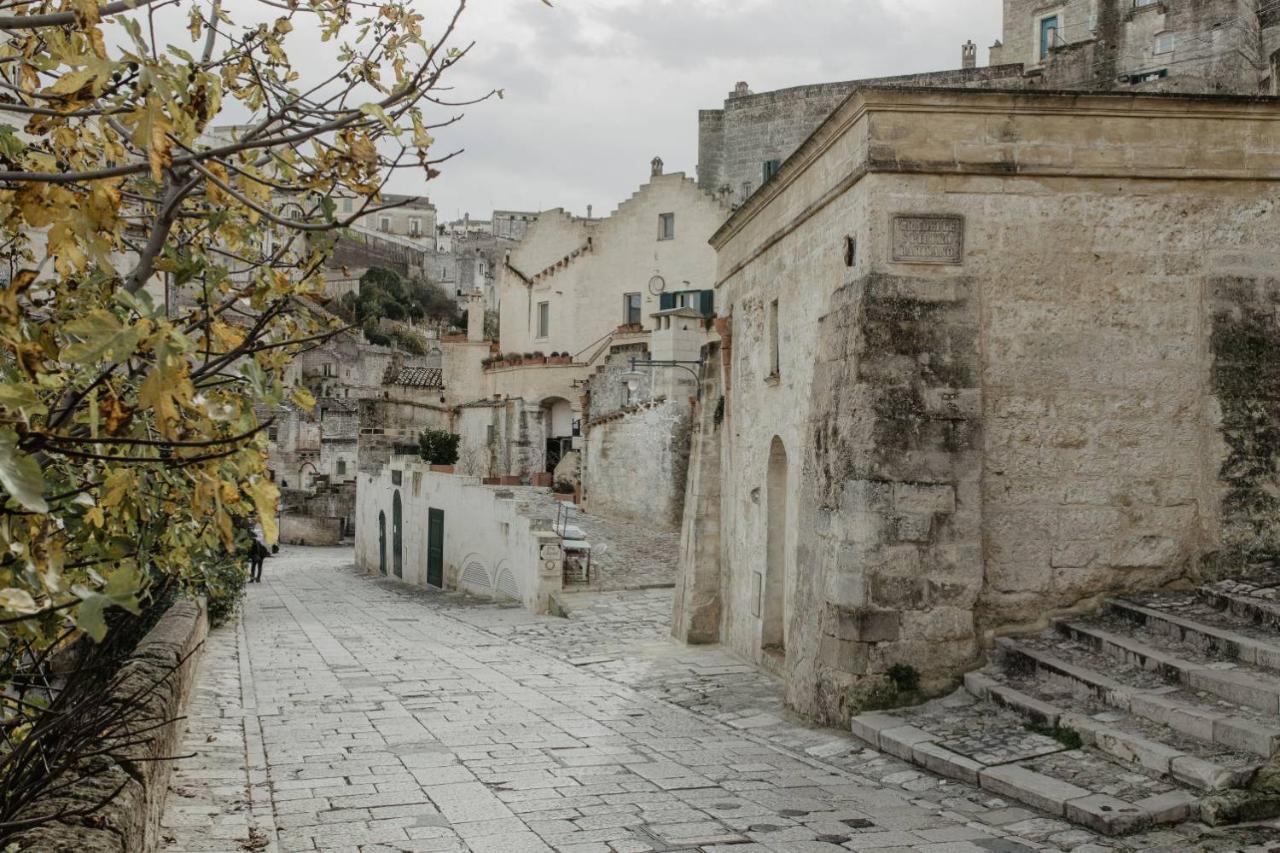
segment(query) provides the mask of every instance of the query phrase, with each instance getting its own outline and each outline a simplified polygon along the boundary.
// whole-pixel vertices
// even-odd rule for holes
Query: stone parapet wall
[[[168,757],[177,755],[186,726],[184,716],[196,677],[198,654],[209,629],[205,602],[201,599],[176,602],[137,646],[118,674],[111,701],[127,701],[132,695],[143,695],[139,717],[144,726],[154,724],[146,721],[171,721],[142,735],[144,742],[130,750],[131,759],[100,759],[100,772],[69,789],[64,795],[39,803],[20,819],[72,809],[100,800],[119,788],[121,792],[107,805],[90,816],[54,822],[12,838],[17,850],[45,853],[149,853],[157,848],[172,764]]]
[[[675,529],[682,518],[689,450],[690,408],[686,401],[656,400],[617,412],[607,418],[589,425],[585,442],[584,489],[587,505],[591,512],[644,525]]]

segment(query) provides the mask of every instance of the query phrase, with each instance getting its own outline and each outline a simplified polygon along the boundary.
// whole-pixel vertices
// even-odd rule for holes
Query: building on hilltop
[[[991,50],[991,63],[1018,63],[1025,67],[1029,85],[1050,89],[1136,90],[1236,94],[1276,94],[1276,67],[1280,60],[1280,6],[1271,0],[1061,0],[1047,3],[1042,0],[1004,0],[1003,37]]]
[[[699,112],[698,184],[706,190],[724,194],[738,206],[771,179],[802,142],[855,90],[865,87],[953,87],[965,89],[1158,91],[1236,95],[1280,94],[1280,2],[1266,0],[1003,0],[1003,34],[991,48],[989,67],[977,67],[977,48],[971,41],[961,47],[961,69],[803,86],[765,93],[753,93],[746,82],[738,83],[720,108]]]
[[[869,85],[986,87],[1019,88],[1023,85],[1023,67],[1016,64],[982,68],[973,68],[802,86],[771,92],[753,93],[746,82],[738,82],[720,109],[699,111],[697,182],[705,191],[722,194],[734,205],[741,204],[775,174],[782,163],[856,88]]]

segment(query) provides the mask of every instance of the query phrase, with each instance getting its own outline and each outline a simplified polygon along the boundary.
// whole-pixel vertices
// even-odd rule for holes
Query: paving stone
[[[218,849],[212,833],[260,831],[274,850],[555,851],[559,853],[645,853],[650,850],[793,853],[837,849],[909,853],[1017,853],[1037,849],[1081,850],[1097,837],[971,784],[978,763],[957,753],[935,754],[932,735],[898,731],[889,741],[906,754],[965,761],[958,779],[941,778],[876,749],[865,749],[851,734],[811,728],[789,714],[778,682],[720,648],[685,648],[669,640],[671,590],[627,588],[670,579],[675,536],[626,528],[627,549],[616,549],[605,589],[565,595],[569,618],[534,617],[522,610],[357,576],[348,550],[288,548],[268,563],[265,583],[250,587],[240,622],[211,632],[183,749],[198,756],[177,771],[166,814],[167,852]],[[1151,833],[1127,838],[1120,850],[1171,850],[1169,837]],[[939,709],[962,731],[971,711],[943,703]],[[627,562],[651,544],[655,554],[629,572]],[[1177,809],[1177,802],[1151,800],[1143,809]],[[606,544],[613,531],[603,524],[591,535]],[[903,728],[903,718],[886,715],[889,730]]]

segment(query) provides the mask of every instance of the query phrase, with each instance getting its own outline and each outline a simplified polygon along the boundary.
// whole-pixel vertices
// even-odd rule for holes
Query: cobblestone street
[[[268,562],[262,586],[250,586],[240,622],[211,632],[182,752],[195,754],[176,769],[163,829],[166,851],[322,850],[613,853],[702,850],[733,853],[871,850],[887,853],[1009,853],[1031,850],[1267,851],[1270,832],[1240,832],[1212,837],[1171,830],[1119,841],[1103,839],[961,784],[929,776],[862,746],[850,735],[805,726],[786,715],[776,683],[718,649],[685,648],[668,639],[669,588],[567,595],[568,618],[534,617],[521,610],[410,588],[356,574],[350,550],[290,548]]]

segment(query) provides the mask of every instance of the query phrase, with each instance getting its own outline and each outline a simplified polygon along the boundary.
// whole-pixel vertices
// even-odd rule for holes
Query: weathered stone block
[[[913,761],[914,749],[917,745],[935,740],[935,736],[924,730],[908,725],[904,725],[896,728],[886,729],[879,732],[880,749],[905,761],[909,762]]]
[[[976,786],[983,766],[975,761],[931,742],[923,742],[913,746],[913,757],[915,763],[935,773]]]
[[[867,713],[856,716],[851,719],[851,730],[853,734],[876,748],[880,748],[879,734],[883,731],[898,728],[904,725],[903,719],[896,715],[885,713]]]
[[[821,638],[819,646],[819,659],[822,665],[830,669],[857,675],[865,674],[868,668],[869,652],[867,645],[859,642],[846,640],[827,635]]]
[[[933,515],[900,515],[895,518],[895,533],[897,541],[912,542],[927,542],[932,538],[933,522]]]
[[[953,513],[956,505],[955,487],[949,484],[933,484],[895,483],[893,494],[894,509],[899,513],[908,514],[941,513]]]
[[[1013,799],[1054,815],[1065,816],[1067,802],[1090,796],[1092,792],[1074,785],[1016,765],[1004,765],[985,769],[980,775],[981,787],[998,795]]]
[[[1150,826],[1153,822],[1151,814],[1141,807],[1104,794],[1095,794],[1067,802],[1065,816],[1071,821],[1107,835],[1117,835],[1131,833]]]

